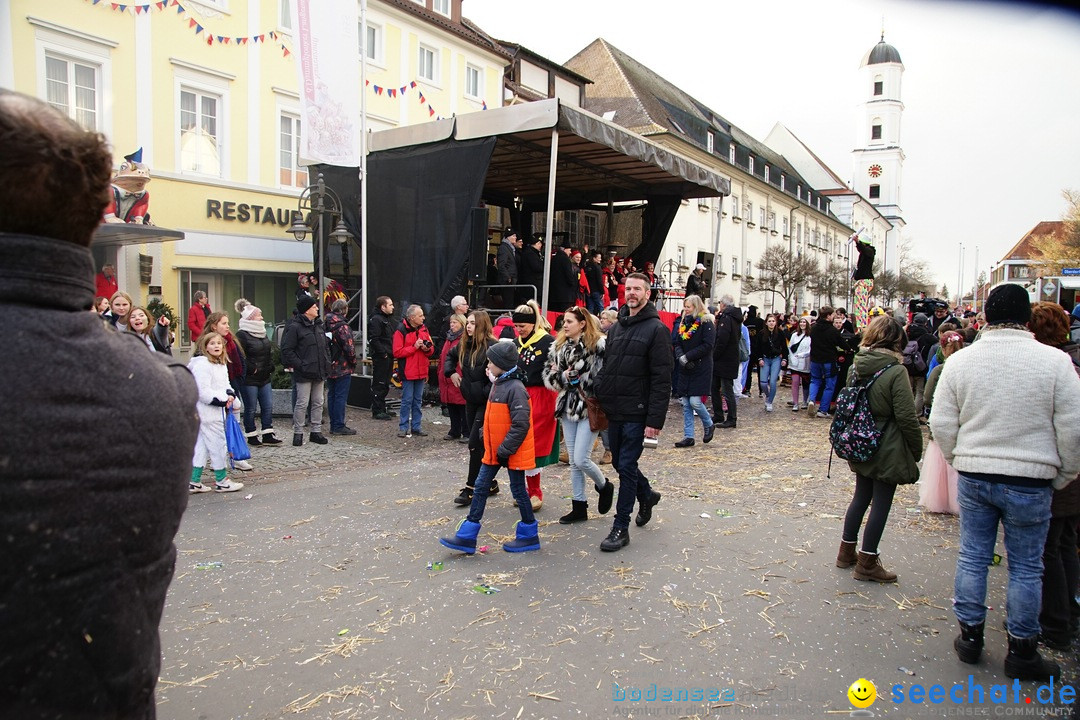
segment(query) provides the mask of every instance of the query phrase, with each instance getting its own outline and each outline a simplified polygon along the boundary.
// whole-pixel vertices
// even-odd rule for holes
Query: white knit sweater
[[[958,471],[1052,480],[1058,490],[1074,479],[1080,469],[1080,381],[1066,352],[1037,342],[1029,331],[1002,328],[982,332],[977,342],[951,356],[941,372],[929,424],[946,460]]]

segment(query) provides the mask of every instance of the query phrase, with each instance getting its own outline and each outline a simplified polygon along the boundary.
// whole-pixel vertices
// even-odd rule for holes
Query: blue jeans
[[[586,501],[585,484],[584,478],[586,474],[592,479],[594,485],[598,490],[606,484],[606,479],[600,469],[591,459],[591,452],[598,433],[592,431],[587,417],[580,420],[572,420],[565,418],[561,419],[563,435],[570,464],[573,500]]]
[[[399,415],[399,431],[407,433],[410,429],[410,416],[411,418],[411,430],[416,431],[421,430],[421,410],[425,380],[402,380],[402,397]]]
[[[619,490],[616,505],[616,512],[613,525],[617,528],[628,529],[635,502],[649,498],[652,490],[648,480],[640,471],[638,464],[643,448],[645,422],[610,421],[608,429],[612,455],[612,464],[619,474]]]
[[[491,485],[501,466],[495,465],[482,464],[477,476],[471,504],[467,519],[475,523],[480,523],[484,513]],[[521,522],[527,524],[536,522],[526,488],[524,471],[508,469],[511,492],[517,504],[521,517]]]
[[[1052,487],[1034,488],[979,480],[960,473],[958,480],[958,502],[960,509],[960,540],[954,589],[955,600],[954,611],[961,624],[974,625],[984,622],[986,615],[985,600],[988,568],[992,563],[999,521],[1003,526],[1008,566],[1007,602],[1006,607],[1009,635],[1018,638],[1032,638],[1040,633],[1039,613],[1041,604],[1043,552],[1051,517]]]
[[[780,375],[782,358],[778,356],[773,358],[762,358],[763,366],[759,368],[759,377],[763,383],[767,382],[767,395],[766,402],[771,405],[775,398],[779,376]]]
[[[598,315],[603,309],[603,292],[590,292],[586,298],[586,302],[587,310],[594,315]]]
[[[271,384],[268,382],[260,386],[246,385],[241,386],[244,408],[244,415],[243,419],[245,432],[250,437],[261,437],[262,433],[256,433],[255,416],[256,400],[259,406],[262,432],[272,430],[272,395]]]
[[[327,380],[327,408],[330,421],[330,431],[338,431],[346,427],[345,417],[346,403],[349,392],[352,376],[348,374],[338,378],[331,378]]]
[[[810,362],[810,373],[811,377],[809,395],[811,401],[818,401],[818,394],[821,394],[819,406],[819,412],[828,412],[836,385],[838,372],[836,363],[824,363]]]
[[[683,409],[684,438],[695,438],[694,417],[695,413],[701,418],[704,428],[708,428],[713,424],[712,419],[700,396],[681,397],[680,399]]]

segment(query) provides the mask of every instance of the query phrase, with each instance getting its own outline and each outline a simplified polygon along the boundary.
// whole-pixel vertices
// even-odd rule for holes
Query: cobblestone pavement
[[[507,492],[490,500],[480,536],[488,552],[468,558],[437,545],[437,536],[450,534],[464,512],[450,502],[463,482],[466,449],[442,438],[448,426],[436,407],[424,409],[428,438],[398,439],[396,422],[378,422],[350,408],[348,421],[360,434],[333,437],[327,446],[256,448],[243,494],[193,496],[177,538],[178,562],[162,624],[163,663],[158,693],[160,720],[247,718],[564,718],[620,716],[824,718],[851,712],[846,689],[860,677],[877,684],[874,716],[898,718],[1062,713],[1068,708],[1037,704],[1038,683],[1022,683],[1004,707],[990,703],[990,685],[1003,684],[1005,564],[990,569],[986,657],[978,666],[961,665],[951,648],[956,629],[951,610],[957,519],[920,513],[915,485],[899,488],[881,547],[884,564],[901,576],[896,586],[861,583],[834,566],[841,521],[853,484],[846,464],[835,461],[827,479],[827,422],[785,409],[781,394],[771,415],[757,398],[740,401],[738,429],[718,432],[712,442],[681,450],[671,446],[681,435],[681,409],[673,403],[659,449],[643,453],[642,468],[663,496],[648,527],[630,527],[631,545],[612,555],[597,550],[612,521],[596,515],[592,496],[589,521],[564,527],[556,519],[569,508],[569,471],[564,464],[545,469],[540,552],[513,555],[500,551],[518,519]],[[896,703],[895,690],[980,684],[988,693],[983,703]],[[647,699],[653,687],[672,690],[717,689],[721,697],[662,702]],[[1066,680],[1076,678],[1075,656],[1051,653],[1064,664]],[[498,588],[492,595],[475,591],[478,584]]]

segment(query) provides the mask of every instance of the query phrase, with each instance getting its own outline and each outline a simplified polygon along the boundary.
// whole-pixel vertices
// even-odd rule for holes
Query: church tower
[[[852,189],[871,202],[893,226],[885,238],[884,253],[879,252],[884,268],[896,272],[899,261],[898,249],[905,224],[900,210],[902,169],[905,157],[901,145],[901,118],[904,107],[901,98],[901,82],[904,69],[899,52],[885,41],[883,32],[880,41],[866,54],[861,63],[859,76],[866,99],[862,104],[856,132],[856,148],[853,152],[853,173]],[[879,244],[882,238],[873,238]]]

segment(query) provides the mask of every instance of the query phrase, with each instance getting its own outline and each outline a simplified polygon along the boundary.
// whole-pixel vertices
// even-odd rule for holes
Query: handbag
[[[245,435],[236,417],[224,408],[222,409],[225,428],[225,434],[228,453],[232,464],[235,465],[235,461],[245,460],[250,459],[251,453],[247,443]]]
[[[582,392],[582,397],[585,402],[591,432],[599,432],[608,429],[608,419],[597,398],[585,396]]]

